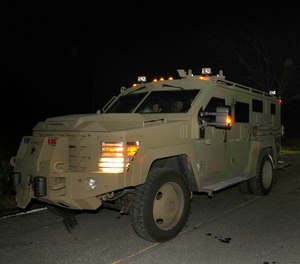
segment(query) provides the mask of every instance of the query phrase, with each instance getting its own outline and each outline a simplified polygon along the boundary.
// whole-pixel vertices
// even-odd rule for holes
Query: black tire
[[[272,190],[273,185],[274,181],[275,173],[270,155],[268,154],[262,154],[259,159],[256,173],[256,177],[253,178],[249,180],[249,184],[251,191],[253,194],[262,195],[268,195]]]
[[[70,217],[74,217],[80,214],[82,212],[80,211],[74,210],[61,207],[49,204],[46,205],[46,206],[49,211],[54,214],[63,218]]]
[[[145,183],[136,189],[133,202],[130,213],[133,228],[140,237],[151,242],[164,242],[173,238],[178,235],[185,225],[189,216],[191,204],[191,198],[189,189],[187,183],[177,171],[168,169],[153,169],[149,174]]]

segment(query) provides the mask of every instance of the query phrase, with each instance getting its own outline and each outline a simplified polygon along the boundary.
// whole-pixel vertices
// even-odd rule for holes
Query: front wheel
[[[177,171],[169,169],[154,169],[149,172],[147,182],[136,189],[133,203],[130,211],[133,228],[137,234],[144,239],[154,242],[163,242],[174,238],[183,228],[187,221],[190,211],[191,202],[189,189],[186,181]]]

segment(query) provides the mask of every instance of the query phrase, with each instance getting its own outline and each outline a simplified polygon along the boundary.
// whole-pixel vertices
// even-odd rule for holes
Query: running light
[[[226,120],[227,125],[230,126],[231,126],[232,122],[232,120],[231,116],[227,115]]]

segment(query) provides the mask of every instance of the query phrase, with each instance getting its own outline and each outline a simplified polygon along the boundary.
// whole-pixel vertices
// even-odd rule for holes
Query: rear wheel
[[[274,174],[275,176],[273,165],[271,158],[269,154],[263,154],[260,158],[258,164],[256,175],[257,176],[249,180],[249,183],[250,189],[253,194],[262,195],[266,195],[270,193],[272,189],[274,180]]]
[[[191,202],[189,189],[187,183],[177,171],[168,169],[154,169],[149,174],[147,181],[141,186],[137,188],[134,196],[134,200],[131,209],[131,216],[133,228],[138,235],[144,239],[154,242],[163,242],[174,238],[183,228],[189,216]]]

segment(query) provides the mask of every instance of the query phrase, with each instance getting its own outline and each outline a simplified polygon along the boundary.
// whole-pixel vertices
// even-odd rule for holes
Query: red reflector
[[[48,138],[48,144],[51,145],[56,145],[56,139],[54,138]]]

